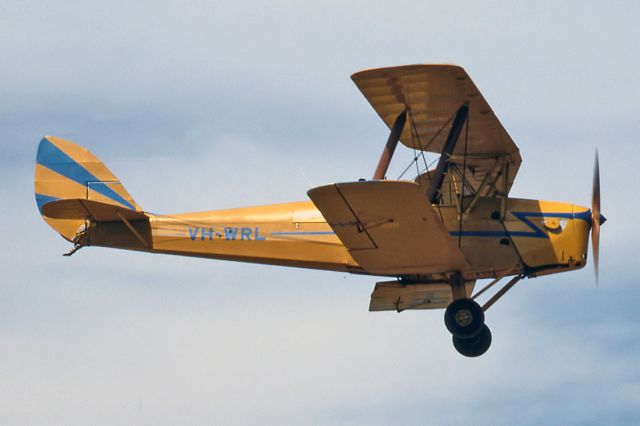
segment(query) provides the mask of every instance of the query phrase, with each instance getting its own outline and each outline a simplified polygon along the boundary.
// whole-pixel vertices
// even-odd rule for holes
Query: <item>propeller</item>
[[[599,260],[599,249],[600,227],[606,219],[601,214],[600,189],[599,162],[597,148],[596,151],[593,180],[592,197],[591,220],[592,224],[591,231],[591,238],[596,286],[598,282]]]

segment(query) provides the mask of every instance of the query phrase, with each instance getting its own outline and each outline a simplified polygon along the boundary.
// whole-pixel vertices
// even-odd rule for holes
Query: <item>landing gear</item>
[[[459,353],[468,357],[476,357],[482,355],[489,349],[492,339],[490,330],[484,323],[486,311],[518,282],[524,278],[524,274],[514,276],[510,281],[499,290],[486,302],[481,306],[474,300],[480,296],[500,281],[502,276],[498,277],[469,298],[470,294],[465,287],[465,284],[460,273],[451,275],[451,286],[453,301],[446,309],[444,319],[447,329],[451,332],[454,346]]]
[[[452,334],[453,342],[454,346],[459,353],[468,357],[476,357],[485,353],[489,348],[491,344],[491,333],[488,327],[484,323],[484,312],[481,306],[472,299],[463,298],[454,301],[447,307],[444,318],[446,327]]]
[[[472,299],[464,298],[453,301],[446,309],[444,319],[447,329],[455,336],[462,338],[472,337],[479,333],[484,324],[484,313],[481,306]]]
[[[454,346],[459,353],[467,357],[476,357],[485,353],[491,345],[492,337],[490,330],[487,325],[483,325],[477,335],[469,338],[461,338],[454,335],[452,338]]]

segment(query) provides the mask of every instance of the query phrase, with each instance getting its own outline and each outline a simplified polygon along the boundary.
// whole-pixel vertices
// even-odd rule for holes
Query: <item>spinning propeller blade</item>
[[[600,185],[599,166],[598,153],[596,149],[595,165],[594,169],[592,195],[591,222],[592,222],[591,236],[596,284],[598,283],[599,259],[599,248],[600,226],[604,221],[600,213]]]

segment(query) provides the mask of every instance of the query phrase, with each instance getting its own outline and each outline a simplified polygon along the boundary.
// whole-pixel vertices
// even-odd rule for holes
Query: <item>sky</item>
[[[0,0],[0,196],[1,257],[0,294],[0,424],[156,424],[435,424],[637,424],[640,419],[640,292],[635,274],[639,244],[634,212],[640,208],[634,189],[640,175],[638,133],[639,3],[630,1],[505,2],[363,1],[294,2],[188,1],[37,2]],[[360,69],[416,63],[456,63],[466,69],[520,149],[523,160],[511,196],[590,204],[594,151],[600,150],[603,212],[609,219],[602,229],[600,283],[596,286],[591,265],[579,271],[522,281],[486,314],[494,342],[485,356],[471,360],[456,354],[442,320],[443,311],[368,313],[369,296],[377,277],[147,254],[90,247],[63,259],[70,246],[40,219],[33,195],[33,171],[38,140],[47,133],[82,143],[106,163],[145,210],[162,213],[208,210],[306,199],[308,187],[371,176],[389,132],[348,77]],[[401,173],[412,153],[400,151],[388,174]]]

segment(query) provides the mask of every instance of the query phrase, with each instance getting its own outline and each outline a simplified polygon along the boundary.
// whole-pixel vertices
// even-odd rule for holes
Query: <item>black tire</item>
[[[450,304],[446,309],[444,319],[446,327],[453,336],[460,338],[469,338],[475,336],[483,327],[485,318],[484,313],[480,305],[471,299],[458,299]]]
[[[490,330],[485,324],[483,326],[477,335],[473,337],[464,339],[453,336],[452,338],[454,346],[459,353],[467,357],[477,357],[485,353],[491,345],[492,337]]]

